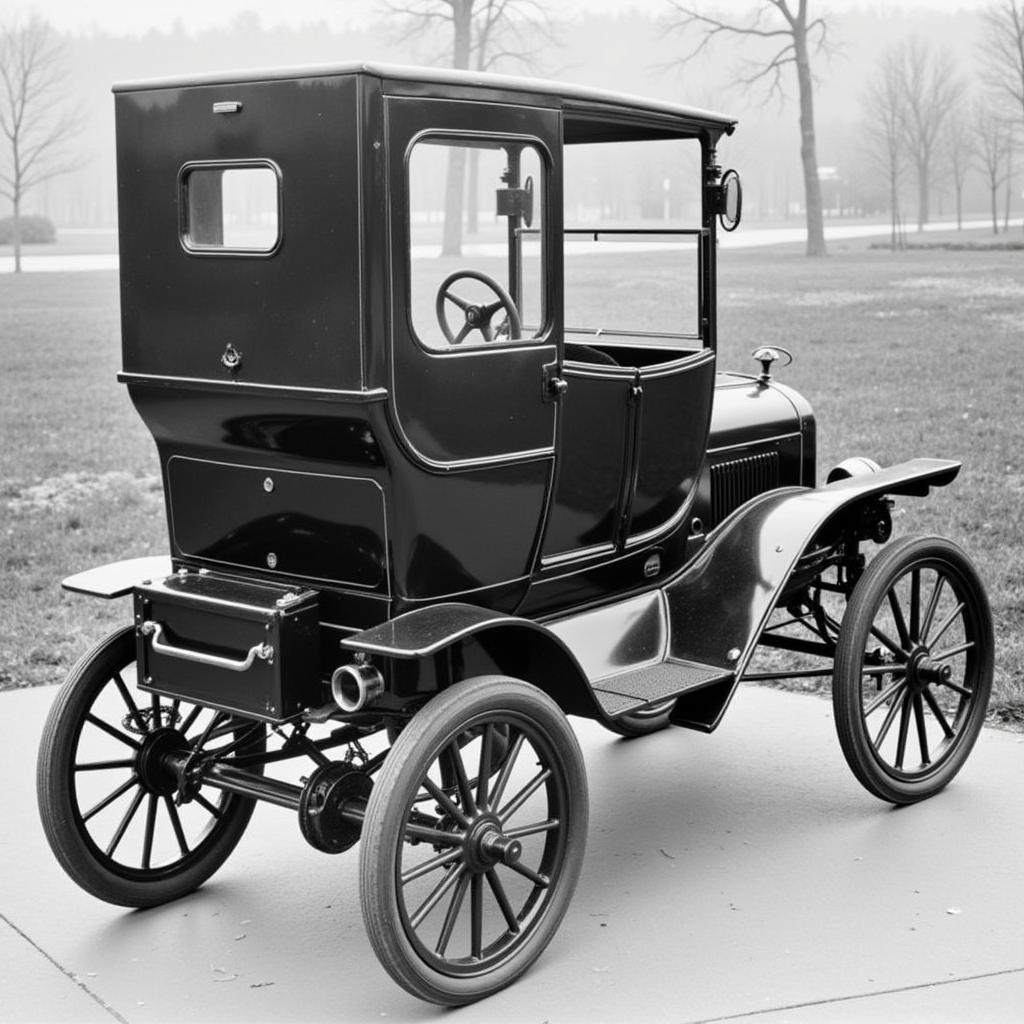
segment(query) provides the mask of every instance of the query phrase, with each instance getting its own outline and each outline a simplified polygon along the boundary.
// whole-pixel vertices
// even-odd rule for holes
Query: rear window
[[[281,237],[281,178],[279,168],[267,161],[247,163],[186,165],[181,172],[181,243],[190,252],[206,254],[269,254],[278,247]]]

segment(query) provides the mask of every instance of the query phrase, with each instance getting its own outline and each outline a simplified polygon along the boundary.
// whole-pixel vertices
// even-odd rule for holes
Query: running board
[[[712,666],[688,661],[671,659],[600,679],[593,683],[593,691],[606,715],[612,718],[639,711],[717,683],[731,682],[733,674]]]

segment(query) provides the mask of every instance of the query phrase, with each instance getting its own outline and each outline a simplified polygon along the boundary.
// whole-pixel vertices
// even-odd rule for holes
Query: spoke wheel
[[[146,907],[173,900],[197,888],[216,871],[239,841],[254,810],[253,800],[217,791],[200,792],[179,807],[175,801],[177,777],[169,762],[195,749],[205,735],[204,752],[240,739],[252,725],[200,706],[139,692],[135,687],[135,632],[130,626],[110,635],[76,664],[52,706],[44,729],[37,766],[37,790],[43,830],[60,864],[82,888],[101,899],[121,906]],[[260,731],[246,748],[248,753],[264,749],[264,734]]]
[[[943,789],[962,767],[983,725],[993,674],[993,626],[985,590],[970,560],[956,544],[938,537],[910,537],[891,543],[870,563],[851,595],[837,643],[833,684],[833,700],[837,730],[844,754],[857,779],[874,795],[899,805],[919,801]]]
[[[368,933],[380,961],[398,983],[420,998],[447,1006],[464,1004],[499,991],[524,972],[549,943],[568,907],[582,863],[587,829],[587,787],[579,745],[564,715],[548,696],[525,682],[494,676],[462,681],[437,696],[412,718],[391,749],[368,802],[361,849],[361,900]]]

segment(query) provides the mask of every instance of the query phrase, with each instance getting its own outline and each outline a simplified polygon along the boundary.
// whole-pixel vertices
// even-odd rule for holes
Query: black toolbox
[[[326,699],[320,675],[318,595],[315,591],[236,579],[211,573],[180,570],[176,574],[135,587],[134,602],[140,688],[146,690],[272,722],[280,722]]]

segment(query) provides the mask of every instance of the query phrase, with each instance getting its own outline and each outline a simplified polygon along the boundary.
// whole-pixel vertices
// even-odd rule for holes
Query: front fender
[[[802,553],[813,538],[850,507],[887,494],[926,496],[932,486],[945,486],[959,473],[960,463],[946,460],[916,459],[870,474],[846,478],[816,489],[786,488],[764,493],[740,508],[711,535],[700,555],[665,587],[670,627],[671,657],[707,664],[733,674],[730,679],[679,699],[671,720],[706,732],[716,728],[752,655],[762,631]]]

